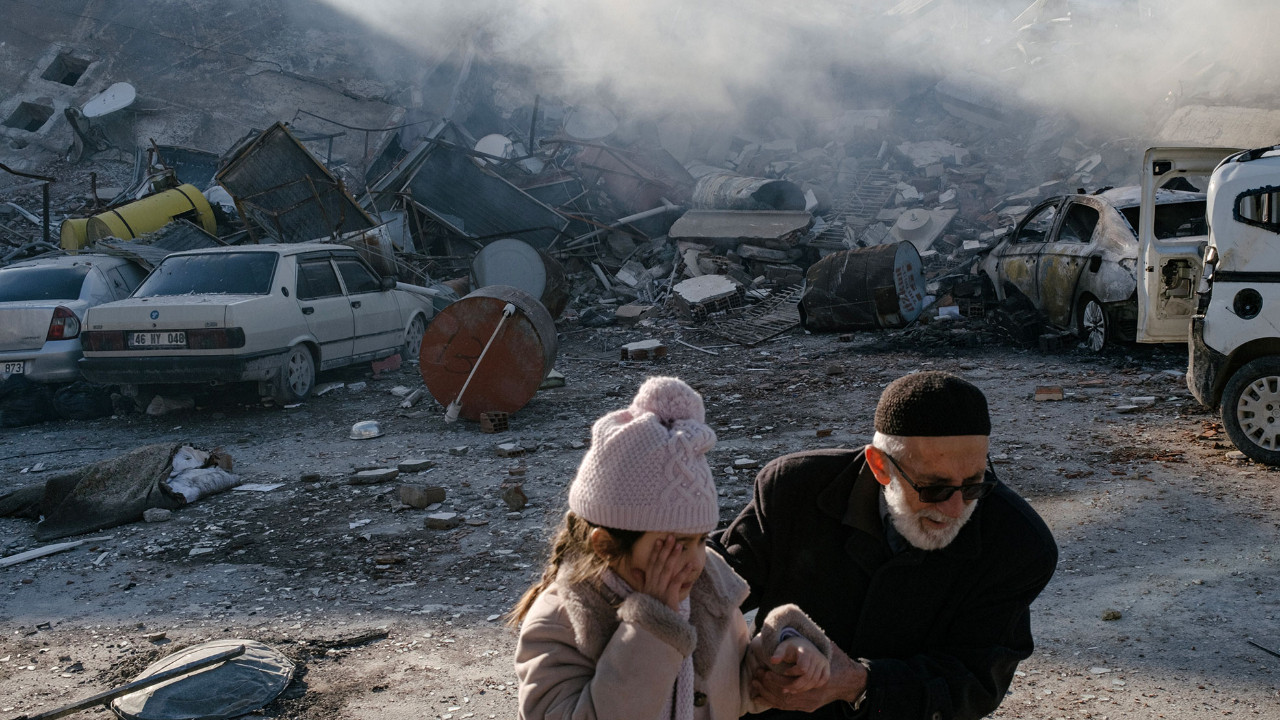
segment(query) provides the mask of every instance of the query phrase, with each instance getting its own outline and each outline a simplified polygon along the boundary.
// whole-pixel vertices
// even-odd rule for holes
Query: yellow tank
[[[75,254],[86,245],[86,228],[90,218],[68,218],[60,224],[60,243],[62,248],[70,253]]]
[[[211,206],[201,192],[193,185],[185,184],[176,188],[152,195],[94,216],[86,221],[82,245],[110,237],[129,239],[157,230],[176,219],[187,219],[201,226],[211,234],[216,234],[216,221]],[[68,228],[64,221],[62,233],[64,249],[67,243],[68,230],[75,233],[76,227]]]

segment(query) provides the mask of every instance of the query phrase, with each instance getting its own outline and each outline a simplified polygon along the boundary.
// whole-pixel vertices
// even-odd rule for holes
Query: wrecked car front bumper
[[[1189,360],[1187,375],[1188,389],[1201,404],[1210,407],[1215,407],[1218,403],[1221,385],[1218,380],[1227,362],[1227,356],[1209,347],[1204,341],[1204,325],[1205,319],[1203,315],[1197,315],[1192,318],[1190,329]]]
[[[84,357],[79,362],[80,370],[86,379],[99,384],[173,384],[260,381],[270,380],[277,375],[283,361],[284,351],[271,351],[252,355],[180,357],[169,356],[155,357]]]

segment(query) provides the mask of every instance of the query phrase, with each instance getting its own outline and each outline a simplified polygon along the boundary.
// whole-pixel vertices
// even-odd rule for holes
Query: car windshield
[[[91,267],[87,265],[77,265],[69,267],[12,267],[0,269],[0,302],[39,300],[73,300],[79,298],[84,280]]]
[[[277,257],[273,252],[244,252],[171,256],[166,258],[135,291],[132,297],[147,297],[198,294],[269,294]]]

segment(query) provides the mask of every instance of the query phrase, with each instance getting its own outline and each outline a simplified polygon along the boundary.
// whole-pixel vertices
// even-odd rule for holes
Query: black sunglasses
[[[980,499],[988,495],[996,486],[994,480],[956,486],[952,485],[935,485],[919,486],[910,479],[893,456],[882,451],[882,455],[890,461],[904,480],[916,491],[921,501],[925,503],[936,503],[947,502],[956,491],[960,492],[964,501],[968,502]],[[991,470],[991,462],[988,456],[987,469]]]

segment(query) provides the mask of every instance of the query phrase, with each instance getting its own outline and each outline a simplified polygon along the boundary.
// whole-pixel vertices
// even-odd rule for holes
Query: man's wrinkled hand
[[[752,649],[760,660],[751,680],[751,698],[782,710],[812,712],[832,702],[856,698],[866,686],[866,672],[862,665],[851,661],[848,656],[837,648],[833,648],[829,679],[824,685],[805,690],[798,690],[805,678],[803,670],[792,666],[780,672],[769,669],[771,665],[767,656],[760,658],[764,651],[753,643]]]
[[[830,675],[829,662],[810,641],[802,637],[792,637],[779,644],[770,660],[774,671],[794,678],[790,686],[783,689],[785,693],[794,694],[820,687],[826,684]]]

